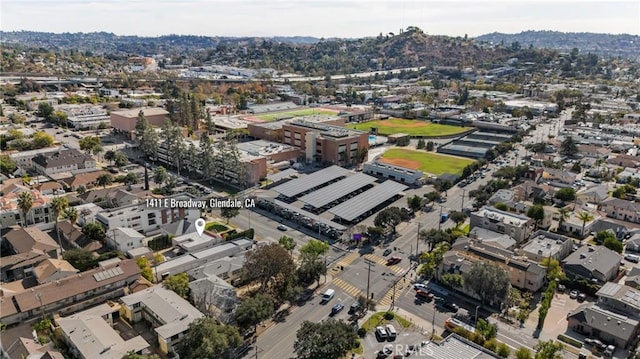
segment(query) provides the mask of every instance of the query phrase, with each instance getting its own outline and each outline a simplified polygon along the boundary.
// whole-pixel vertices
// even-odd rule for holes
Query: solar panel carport
[[[341,198],[367,185],[374,183],[378,179],[360,172],[355,174],[316,191],[310,193],[300,198],[301,201],[315,208],[321,208],[336,200]]]
[[[323,224],[327,225],[335,229],[335,230],[342,231],[346,230],[346,227],[340,224],[334,222],[327,219],[301,209],[294,206],[278,200],[273,200],[274,204],[280,207],[288,210],[295,213],[298,213],[303,216],[307,217],[313,221],[319,222]]]
[[[272,190],[286,197],[291,198],[328,182],[347,175],[351,171],[338,166],[331,166],[303,177],[295,179],[273,188]]]
[[[346,221],[350,222],[367,212],[371,210],[405,190],[409,187],[403,184],[390,180],[388,180],[372,188],[329,210],[330,213]]]

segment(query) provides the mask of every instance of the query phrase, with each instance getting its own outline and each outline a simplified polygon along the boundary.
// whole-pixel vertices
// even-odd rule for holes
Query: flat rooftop
[[[320,208],[355,191],[367,185],[372,184],[376,181],[376,178],[360,172],[353,175],[349,176],[342,180],[338,181],[316,191],[310,193],[300,198],[301,201],[315,208]]]
[[[349,222],[350,222],[368,211],[373,209],[379,205],[399,194],[409,187],[403,184],[390,180],[388,180],[348,200],[329,210],[329,212],[338,217]]]
[[[351,171],[338,166],[332,166],[290,181],[275,187],[272,190],[286,197],[291,198],[340,177],[346,177]]]

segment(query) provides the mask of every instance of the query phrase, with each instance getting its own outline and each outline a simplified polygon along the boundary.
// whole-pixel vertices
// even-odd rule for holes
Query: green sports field
[[[440,175],[444,173],[461,174],[464,168],[475,161],[459,157],[451,156],[429,152],[405,149],[397,148],[393,148],[386,151],[379,161],[381,162],[409,168],[418,169],[426,173],[436,175]]]
[[[274,121],[285,118],[297,117],[313,115],[335,115],[339,112],[325,109],[313,108],[296,110],[287,111],[270,113],[255,115],[249,117],[268,122]]]
[[[388,135],[400,133],[405,133],[414,136],[433,137],[453,135],[464,132],[470,129],[469,127],[465,127],[439,124],[417,120],[410,120],[395,118],[390,118],[385,120],[380,120],[365,122],[350,126],[352,128],[369,132],[368,131],[373,127],[378,128],[378,134],[383,135]]]

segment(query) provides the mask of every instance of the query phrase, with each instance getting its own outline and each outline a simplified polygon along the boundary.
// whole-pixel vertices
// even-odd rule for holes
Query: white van
[[[393,339],[394,341],[397,336],[397,332],[394,326],[389,324],[390,325],[386,325],[386,329],[385,327],[388,336],[388,340],[392,341]]]
[[[322,303],[326,303],[330,301],[334,296],[335,294],[335,290],[331,289],[328,289],[323,293],[322,298]]]

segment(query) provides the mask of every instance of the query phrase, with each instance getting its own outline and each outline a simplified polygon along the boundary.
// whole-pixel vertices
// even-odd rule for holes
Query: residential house
[[[577,178],[577,174],[560,169],[550,168],[544,168],[544,171],[542,177],[545,180],[552,182],[556,182],[564,184],[573,184]]]
[[[145,236],[141,234],[135,230],[131,228],[123,227],[117,227],[109,232],[107,235],[107,242],[110,246],[118,251],[122,252],[126,252],[129,250],[145,246],[146,245]]]
[[[593,217],[593,220],[584,222],[578,217],[578,213],[574,211],[569,213],[569,218],[563,221],[559,229],[567,233],[572,233],[583,238],[589,235],[595,225],[600,221],[602,217],[596,212],[590,212]]]
[[[500,233],[507,234],[520,243],[527,239],[533,231],[535,224],[534,220],[526,216],[516,214],[505,211],[502,211],[490,206],[484,206],[479,210],[470,214],[470,228],[479,227]]]
[[[450,251],[446,252],[436,275],[438,279],[442,279],[442,274],[449,273],[461,274],[470,269],[473,263],[480,261],[488,261],[493,264],[502,267],[508,273],[510,280],[512,286],[532,292],[536,292],[544,286],[546,275],[546,269],[535,262],[530,261],[526,258],[520,257],[511,251],[476,242],[468,238],[461,238],[455,243]]]
[[[54,317],[56,330],[68,345],[70,353],[76,358],[81,359],[120,359],[130,352],[140,354],[151,346],[139,335],[125,339],[113,327],[119,316],[120,305],[113,303],[104,303],[100,305],[66,317]]]
[[[553,258],[559,261],[561,261],[569,255],[573,248],[573,242],[571,238],[556,233],[539,230],[532,235],[530,240],[522,245],[518,252],[533,261],[538,262],[545,258]]]
[[[633,288],[640,289],[640,267],[632,267],[628,273],[627,274],[625,282],[625,285]]]
[[[640,233],[634,233],[628,240],[627,238],[626,244],[625,251],[629,252],[633,252],[637,253],[640,252]]]
[[[611,152],[610,148],[592,145],[578,145],[578,153],[583,156],[598,159],[603,158],[607,158]]]
[[[624,221],[636,223],[640,223],[640,204],[634,202],[621,199],[617,198],[611,198],[602,202],[601,206],[601,210],[609,217]]]
[[[63,278],[54,282],[41,284],[10,296],[3,297],[0,301],[0,321],[8,325],[26,321],[32,318],[53,313],[64,315],[82,310],[104,301],[122,296],[127,286],[139,278],[140,270],[134,259],[122,261],[115,265],[105,268],[97,268]]]
[[[516,193],[514,190],[508,189],[500,189],[490,197],[488,201],[492,206],[496,205],[498,203],[503,203],[510,202],[515,200]]]
[[[95,171],[84,173],[76,174],[70,177],[66,178],[60,180],[64,185],[67,188],[72,191],[75,191],[82,187],[82,188],[89,189],[96,187],[98,185],[97,181],[100,176],[107,173],[107,172],[99,170],[101,171]]]
[[[30,359],[65,359],[63,355],[55,348],[55,344],[51,342],[45,344],[41,344],[33,338],[20,337],[11,344],[6,347],[4,346],[0,346],[0,358],[5,359],[21,358]]]
[[[19,151],[9,154],[9,157],[15,162],[18,167],[25,169],[32,169],[34,168],[32,160],[35,156],[40,155],[49,155],[59,151],[62,148],[57,146],[55,147],[49,147],[35,150],[23,151]]]
[[[59,280],[66,277],[71,276],[78,273],[78,270],[65,260],[59,259],[48,258],[38,264],[33,271],[35,277],[39,284],[42,284]]]
[[[123,305],[122,316],[132,323],[136,323],[143,320],[147,322],[154,328],[154,332],[157,336],[158,346],[163,353],[167,354],[175,351],[175,347],[183,337],[190,323],[205,316],[187,301],[172,291],[159,286],[155,286],[121,298]]]
[[[58,245],[52,238],[37,227],[12,227],[10,231],[4,235],[3,242],[3,247],[13,254],[3,253],[1,265],[1,281],[6,282],[20,280],[32,276],[34,268],[41,262],[48,258],[58,258],[60,255],[60,249]]]
[[[46,155],[42,154],[35,156],[32,160],[35,170],[42,174],[51,176],[59,173],[68,172],[73,174],[89,172],[96,170],[96,162],[91,155],[79,151],[75,149],[67,149]]]
[[[637,319],[633,319],[628,317],[603,308],[597,305],[587,305],[576,309],[575,311],[569,313],[567,317],[568,323],[568,328],[587,337],[596,338],[608,344],[612,344],[620,348],[634,347],[640,337],[639,323]]]
[[[590,280],[596,280],[602,283],[608,282],[616,277],[618,273],[622,258],[618,253],[602,246],[593,246],[587,245],[579,248],[561,262],[567,276],[575,278]]]
[[[452,333],[442,340],[438,341],[429,341],[423,346],[419,346],[416,356],[421,358],[432,359],[446,358],[467,359],[495,359],[502,358],[493,352],[474,342],[456,334]]]
[[[614,312],[638,319],[640,319],[640,292],[639,290],[626,285],[610,282],[606,282],[596,294],[598,306],[605,308]]]
[[[7,228],[16,224],[23,225],[38,223],[47,223],[51,222],[53,218],[50,214],[49,207],[51,197],[43,195],[36,189],[28,187],[22,184],[22,179],[11,179],[0,183],[0,228]],[[25,220],[24,215],[18,205],[18,199],[21,192],[30,192],[34,199],[33,204],[27,215]]]
[[[509,236],[510,235],[495,232],[478,227],[474,227],[468,234],[468,237],[475,240],[476,243],[483,243],[495,247],[501,248],[507,250],[513,250],[517,244],[515,240]]]
[[[589,203],[599,205],[609,197],[608,191],[609,193],[608,185],[603,184],[591,186],[581,191],[577,192],[577,203],[584,204]]]
[[[615,157],[609,157],[606,161],[606,163],[617,166],[624,167],[635,168],[640,167],[640,159],[639,157],[622,154],[616,154]]]
[[[35,185],[34,188],[38,190],[41,194],[46,196],[59,195],[64,194],[64,190],[62,185],[56,182],[51,181]]]
[[[236,293],[236,289],[230,284],[221,278],[215,275],[207,275],[204,270],[199,272],[195,270],[196,273],[202,273],[202,277],[194,280],[189,283],[190,292],[197,308],[202,312],[215,317],[222,322],[227,324],[233,322],[235,319],[234,313],[239,303]],[[194,272],[190,270],[190,274]]]

